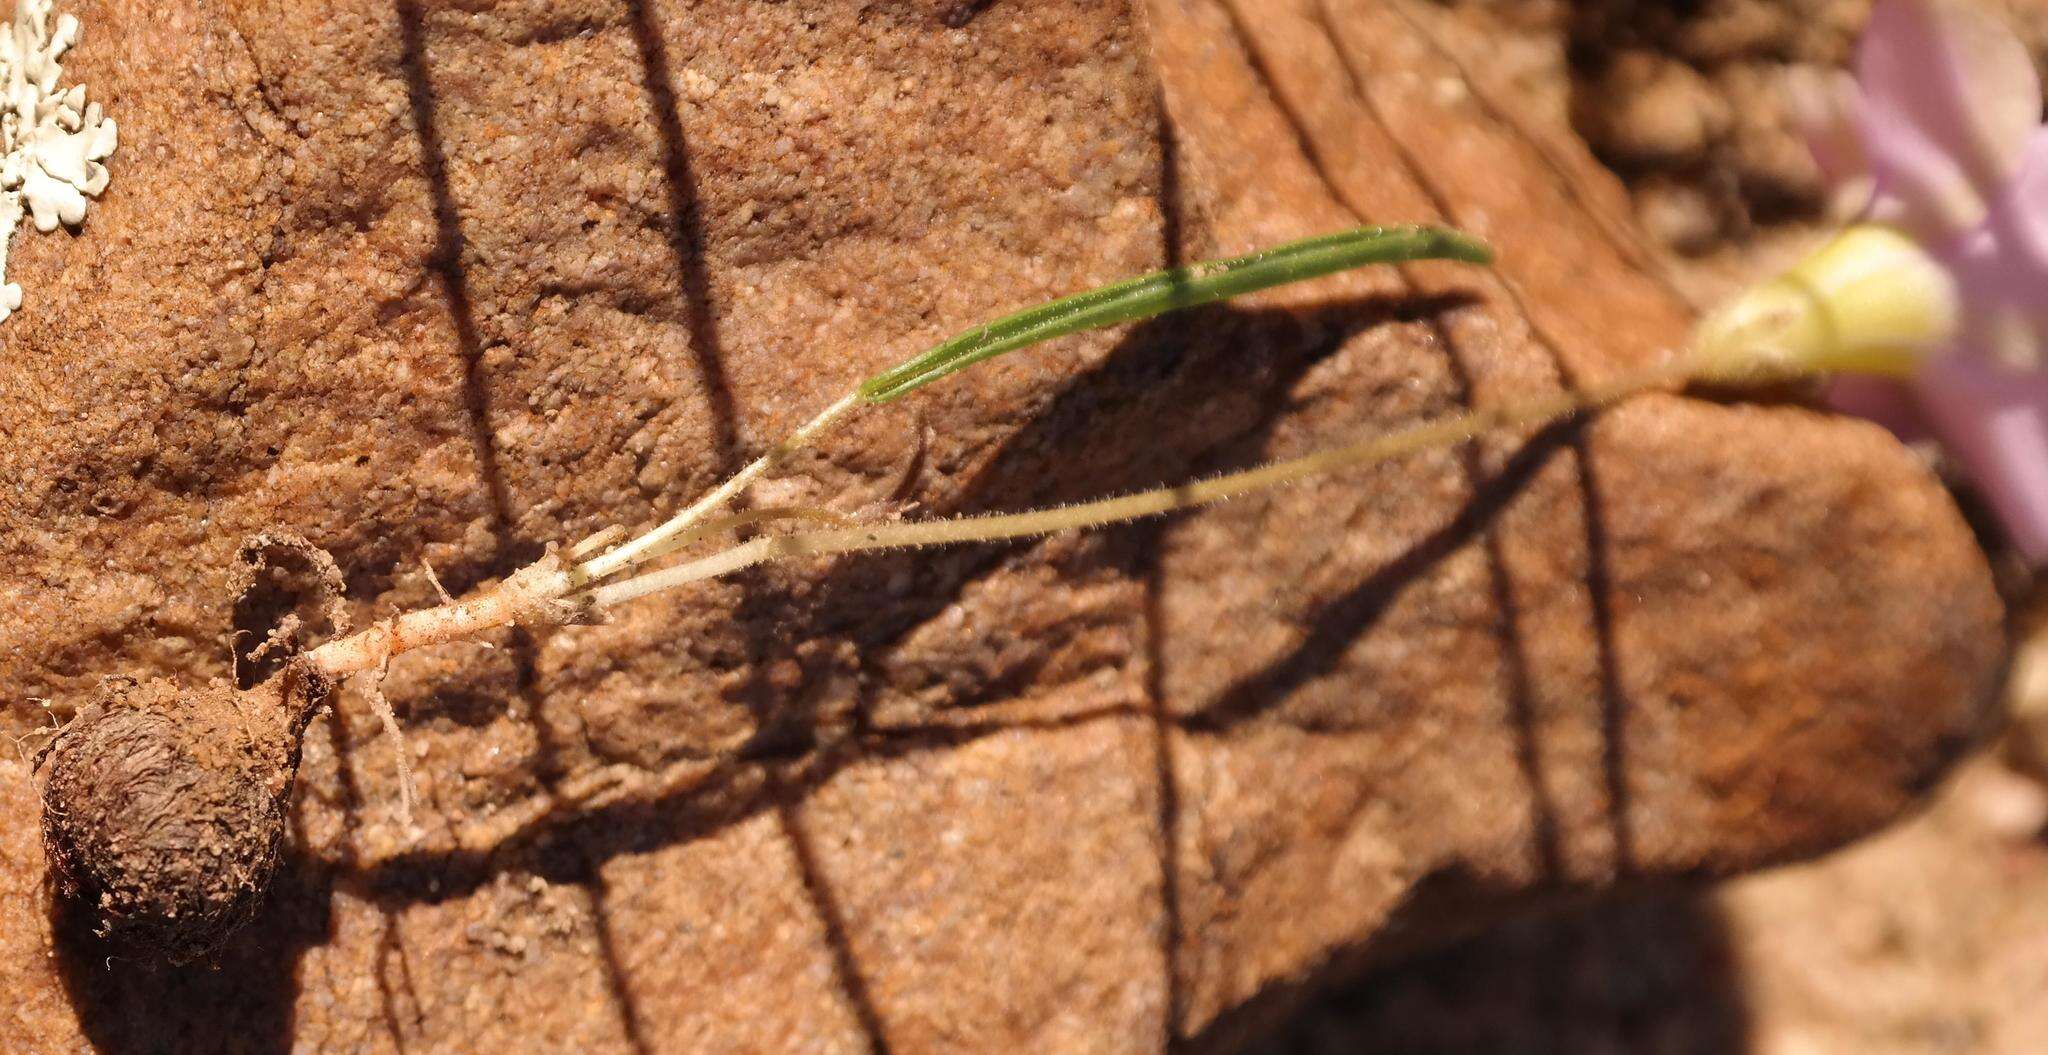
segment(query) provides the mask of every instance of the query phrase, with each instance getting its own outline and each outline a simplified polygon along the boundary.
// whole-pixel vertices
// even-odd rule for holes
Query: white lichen
[[[110,175],[101,162],[117,149],[116,122],[104,116],[98,103],[87,104],[84,85],[61,88],[61,58],[78,39],[80,22],[68,13],[51,20],[52,0],[18,0],[12,22],[0,31],[0,125],[0,322],[21,305],[22,288],[6,281],[7,250],[17,226],[26,214],[40,232],[51,232],[60,224],[75,226],[84,220],[91,199],[103,193]]]

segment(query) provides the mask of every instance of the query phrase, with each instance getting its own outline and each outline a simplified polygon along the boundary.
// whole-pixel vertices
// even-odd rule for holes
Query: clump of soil
[[[1821,177],[1788,113],[1787,85],[1802,72],[1841,68],[1851,61],[1858,32],[1868,16],[1869,0],[1711,0],[1690,4],[1647,3],[1642,0],[1594,0],[1572,6],[1566,47],[1574,84],[1571,120],[1597,155],[1630,182],[1639,217],[1651,233],[1682,254],[1703,252],[1748,235],[1758,227],[1818,218],[1827,198]]]
[[[1798,76],[1850,67],[1872,0],[1571,0],[1531,3],[1526,0],[1449,0],[1450,6],[1483,10],[1490,22],[1524,38],[1559,42],[1571,124],[1595,154],[1625,180],[1644,228],[1668,248],[1691,258],[1749,244],[1784,228],[1803,228],[1823,218],[1827,191],[1789,111],[1788,86]],[[1973,0],[2007,19],[2041,62],[2048,62],[2048,4],[2038,0]]]
[[[166,679],[105,678],[94,700],[55,737],[41,758],[44,840],[62,893],[96,907],[103,933],[119,945],[182,963],[207,954],[254,913],[277,865],[303,726],[326,693],[312,678],[286,676],[273,683],[287,688],[240,692],[221,682],[192,690]]]

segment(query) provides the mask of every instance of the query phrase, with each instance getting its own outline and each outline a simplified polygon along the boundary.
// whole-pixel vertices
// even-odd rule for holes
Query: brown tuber
[[[46,848],[62,893],[96,908],[102,933],[119,947],[181,963],[207,955],[256,911],[277,864],[305,726],[327,697],[329,681],[299,660],[254,690],[238,691],[221,682],[192,690],[169,680],[110,677],[101,682],[96,698],[62,729],[38,760],[43,777],[43,826]]]

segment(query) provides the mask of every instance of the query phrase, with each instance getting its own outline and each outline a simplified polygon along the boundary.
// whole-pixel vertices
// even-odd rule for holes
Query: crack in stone
[[[1587,567],[1582,583],[1588,595],[1599,670],[1604,779],[1616,869],[1624,875],[1633,868],[1633,836],[1628,810],[1626,737],[1628,702],[1615,649],[1615,629],[1607,566],[1607,541],[1596,469],[1589,432],[1580,429],[1572,435],[1585,537]],[[1464,222],[1452,201],[1403,142],[1370,97],[1356,57],[1346,46],[1330,21],[1329,0],[1314,0],[1313,19],[1339,57],[1357,94],[1389,142],[1395,144],[1401,164],[1436,203],[1441,214],[1452,223]],[[1558,340],[1533,314],[1518,283],[1507,272],[1495,271],[1499,287],[1569,388],[1584,387]]]
[[[1547,874],[1557,874],[1563,863],[1556,811],[1540,773],[1540,753],[1535,737],[1533,688],[1527,650],[1513,609],[1514,586],[1498,531],[1487,528],[1481,534],[1491,592],[1505,698],[1511,718],[1520,733],[1517,762],[1531,795],[1531,819],[1539,864]],[[1287,104],[1282,91],[1259,54],[1237,5],[1226,2],[1223,7],[1250,67],[1296,137],[1300,151],[1331,196],[1361,223],[1368,220],[1318,151],[1304,121]],[[1451,216],[1449,202],[1427,179],[1415,157],[1397,139],[1347,61],[1352,96],[1394,147],[1413,184],[1429,199],[1440,217]],[[1469,410],[1475,403],[1476,379],[1459,340],[1439,314],[1426,320],[1433,336],[1441,343],[1454,385],[1453,401]],[[1488,483],[1477,446],[1467,445],[1459,457],[1469,502],[1476,501]],[[1313,9],[1314,19],[1334,52],[1344,61],[1343,50],[1320,4]],[[1412,267],[1396,266],[1395,271],[1412,295],[1419,295],[1422,287]]]
[[[1408,0],[1386,0],[1387,8],[1411,28],[1415,34],[1455,70],[1482,116],[1525,144],[1549,173],[1553,182],[1627,264],[1675,300],[1699,310],[1666,270],[1656,265],[1654,251],[1630,234],[1588,199],[1567,165],[1541,137],[1484,89],[1462,58],[1409,7]],[[1322,13],[1325,6],[1319,2],[1317,10]]]

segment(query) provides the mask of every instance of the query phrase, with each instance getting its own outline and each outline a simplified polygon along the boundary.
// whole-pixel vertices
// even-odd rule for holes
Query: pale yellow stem
[[[789,454],[808,445],[827,432],[859,404],[858,393],[850,393],[833,404],[774,448],[750,463],[733,476],[700,498],[668,521],[625,544],[596,556],[573,569],[572,576],[586,582],[599,580],[625,569],[659,557],[701,536],[689,533],[704,517],[729,501]]]
[[[1461,443],[1493,429],[1545,423],[1675,381],[1691,372],[1691,360],[1681,360],[1582,392],[1564,392],[1499,407],[1481,409],[1290,460],[1183,485],[1045,510],[764,536],[701,559],[597,588],[587,595],[601,609],[676,586],[724,575],[755,564],[801,557],[1022,538],[1113,524],[1211,504],[1295,483],[1345,468]]]
[[[522,622],[558,623],[574,617],[578,605],[561,600],[593,581],[668,553],[713,531],[791,516],[829,519],[832,514],[767,511],[703,523],[703,519],[792,452],[816,441],[858,405],[858,394],[849,394],[669,521],[616,549],[603,550],[623,532],[614,526],[594,534],[570,550],[570,560],[589,559],[567,568],[553,553],[509,577],[499,585],[470,598],[381,620],[360,632],[321,646],[307,656],[313,667],[336,678],[382,667],[395,657],[418,648],[468,638],[494,627]]]
[[[649,560],[714,531],[792,517],[830,518],[830,514],[765,510],[706,521],[705,517],[788,454],[821,436],[857,404],[855,396],[839,401],[777,447],[664,525],[623,546],[571,568],[551,554],[476,596],[435,608],[393,616],[307,654],[312,667],[335,678],[382,667],[394,657],[415,649],[468,638],[494,627],[517,623],[557,624],[572,621],[592,607],[608,607],[675,586],[723,575],[756,564],[800,557],[1014,539],[1113,524],[1205,505],[1292,484],[1340,469],[1461,443],[1493,429],[1544,423],[1682,379],[1694,371],[1696,361],[1684,358],[1584,392],[1561,392],[1513,404],[1473,411],[1298,458],[1189,484],[1053,509],[764,536],[688,563],[592,589],[587,585],[606,574]],[[605,544],[604,532],[576,548],[582,554]]]
[[[322,645],[306,655],[313,668],[336,678],[382,667],[394,657],[421,647],[467,638],[491,628],[535,618],[559,595],[542,596],[540,591],[526,588],[526,584],[542,579],[541,575],[528,575],[541,565],[536,565],[490,590],[452,604],[407,613],[381,620],[354,634]],[[562,574],[553,570],[546,583],[559,582]]]

